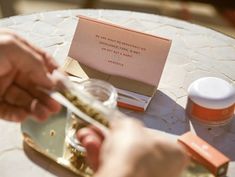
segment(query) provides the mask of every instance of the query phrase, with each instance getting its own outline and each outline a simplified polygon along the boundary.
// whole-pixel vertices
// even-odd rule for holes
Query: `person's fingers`
[[[52,112],[59,112],[61,108],[61,105],[49,96],[36,88],[30,91],[30,93],[36,98],[46,107]]]
[[[2,76],[0,76],[0,87],[1,85],[0,90],[0,101],[3,97],[3,96],[7,90],[8,88],[12,83],[17,73],[17,71],[13,69],[13,70],[6,74]]]
[[[33,51],[31,51],[31,55],[28,60],[31,60],[35,62],[30,66],[29,67],[31,68],[28,68],[28,72],[24,72],[24,70],[21,72],[28,74],[28,76],[33,83],[44,88],[50,89],[53,88],[53,81],[51,79],[49,72],[47,72],[51,69],[48,69],[44,61],[44,58],[40,55],[39,55]],[[31,66],[33,65],[38,65],[36,66]],[[24,66],[23,67],[24,69]]]
[[[51,113],[51,111],[37,100],[38,99],[33,98],[29,93],[19,87],[15,85],[11,85],[6,92],[4,96],[4,100],[8,103],[13,106],[17,106],[19,108],[26,110],[32,114],[40,120],[45,120]]]
[[[58,68],[58,65],[52,57],[46,52],[35,45],[31,43],[25,39],[23,38],[14,31],[7,29],[0,29],[0,33],[3,34],[9,35],[20,41],[37,53],[42,56],[43,60],[45,63],[45,64],[50,72],[51,72],[55,69]]]
[[[90,128],[94,133],[98,135],[102,142],[103,140],[104,142],[105,136],[100,129],[94,126],[90,126],[87,128]]]
[[[97,136],[90,136],[92,135],[88,136],[83,140],[83,143],[86,148],[88,156],[87,157],[87,161],[89,165],[90,163],[90,165],[94,171],[97,171],[99,166],[99,157],[101,146],[101,142],[98,138]]]
[[[102,140],[102,138],[98,135],[100,134],[95,133],[97,132],[93,130],[93,129],[85,127],[85,128],[80,129],[77,133],[77,137],[82,144],[83,140],[83,139],[87,138],[86,137],[91,135],[92,136],[98,136],[101,142]]]
[[[46,52],[33,44],[28,42],[28,41],[23,38],[19,37],[21,36],[15,36],[20,40],[27,46],[38,53],[40,55],[41,55],[44,62],[44,63],[51,74],[53,70],[59,67],[58,66],[58,65],[52,57],[51,55],[50,55]]]
[[[39,121],[43,121],[47,119],[51,114],[51,112],[43,105],[36,99],[34,99],[31,104],[31,112]]]
[[[34,98],[27,92],[16,85],[11,85],[7,90],[4,95],[4,100],[8,103],[15,106],[22,107],[23,107],[29,111],[30,111],[31,103],[32,102]]]
[[[49,88],[49,89],[53,87],[53,82],[49,76],[48,75],[49,71],[46,66],[44,62],[44,58],[34,50],[26,45],[21,41],[13,38],[8,41],[8,46],[9,47],[4,50],[8,50],[9,55],[8,56],[9,61],[11,61],[11,63],[19,72],[20,73],[24,73],[28,79],[29,78],[34,83],[45,88]],[[14,54],[13,56],[11,50],[14,50]]]
[[[100,140],[97,136],[89,135],[83,139],[82,145],[86,148],[87,154],[87,159],[86,157],[87,162],[91,167],[94,171],[98,171],[97,170],[99,166],[99,157],[101,146],[102,144]]]
[[[86,148],[87,152],[87,161],[88,163],[92,168],[95,172],[98,169],[99,165],[99,157],[101,146],[103,141],[101,137],[97,134],[97,132],[89,128],[84,128],[80,130],[79,130],[77,134],[77,136],[82,145]]]
[[[47,53],[44,53],[44,57],[43,57],[45,65],[46,65],[50,73],[51,73],[60,66],[58,66],[58,65],[51,55]]]
[[[1,55],[9,62],[10,62],[11,66],[20,73],[26,73],[28,78],[29,78],[35,83],[40,86],[47,88],[52,88],[53,86],[53,82],[49,76],[48,77],[49,70],[46,66],[45,62],[44,61],[44,56],[43,56],[20,40],[19,39],[15,33],[11,34],[11,32],[8,32],[9,34],[1,36],[1,48],[4,52],[4,55]]]
[[[15,34],[16,35],[18,34],[14,31],[10,29],[6,28],[1,28],[0,31],[1,34],[5,34],[14,36],[15,38]]]
[[[14,112],[19,112],[21,113],[20,109],[24,111],[22,112],[26,111],[34,116],[40,121],[42,121],[46,119],[51,115],[51,111],[37,100],[38,99],[35,99],[25,92],[16,87],[10,87],[6,94],[5,98],[4,99],[7,104],[11,105],[11,107],[9,106],[7,107],[17,110]],[[7,116],[10,117],[14,117],[12,116]],[[23,119],[18,119],[21,120]],[[19,117],[21,117],[20,115]]]
[[[4,57],[0,55],[0,64],[1,68],[0,73],[0,77],[4,76],[5,75],[10,72],[13,68],[11,64],[7,59],[8,58],[4,58]]]
[[[16,80],[16,83],[25,90],[32,96],[37,99],[46,107],[52,112],[59,112],[61,108],[61,105],[55,101],[55,100],[51,98],[46,94],[40,90],[39,89],[37,86],[28,79],[27,78],[26,76],[22,75],[20,76],[18,76]]]
[[[16,106],[13,106],[7,103],[1,102],[0,103],[0,117],[6,120],[11,121],[17,122],[21,122],[26,119],[29,114],[28,112],[23,109]]]
[[[0,72],[0,82],[1,86],[0,95],[1,98],[0,101],[4,102],[6,110],[1,110],[7,115],[4,117],[9,117],[14,120],[15,115],[10,113],[9,109],[14,108],[19,112],[21,109],[21,113],[25,111],[29,111],[39,119],[42,120],[49,116],[52,112],[56,112],[60,109],[60,105],[48,96],[44,94],[39,91],[35,92],[36,88],[39,87],[50,89],[53,89],[54,84],[50,76],[50,72],[57,67],[53,62],[52,58],[40,49],[32,45],[12,31],[6,30],[0,30],[1,37],[1,48],[4,52],[4,56],[0,54],[0,63],[3,68]],[[23,84],[23,80],[30,81],[27,86]],[[21,78],[19,80],[17,83],[17,78]],[[32,85],[36,87],[31,88]]]

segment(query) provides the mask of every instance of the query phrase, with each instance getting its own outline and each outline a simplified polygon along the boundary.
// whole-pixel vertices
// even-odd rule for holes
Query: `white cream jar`
[[[187,104],[186,111],[190,118],[193,118],[210,125],[223,125],[229,122],[233,118],[235,105],[235,88],[230,84],[226,81],[219,78],[213,77],[205,77],[199,79],[195,81],[189,86],[188,91],[188,100]]]

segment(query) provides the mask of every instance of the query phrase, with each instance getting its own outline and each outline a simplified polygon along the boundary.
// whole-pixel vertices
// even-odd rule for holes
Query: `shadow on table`
[[[210,127],[200,123],[194,120],[191,121],[194,129],[197,135],[219,150],[229,157],[231,161],[235,161],[235,118],[235,114],[231,122],[228,124],[224,126],[214,127]]]
[[[24,151],[27,157],[36,164],[47,171],[55,175],[55,176],[62,177],[80,177],[69,170],[58,164],[52,160],[46,157],[32,148],[24,142],[23,147],[24,147]]]
[[[190,127],[188,119],[186,115],[185,114],[185,109],[174,101],[169,96],[162,92],[162,91],[158,90],[152,100],[145,113],[133,112],[127,114],[131,116],[132,116],[142,121],[147,127],[169,133],[175,135],[181,135],[186,132],[190,131]]]
[[[129,115],[135,117],[143,122],[149,128],[150,128],[168,133],[172,135],[181,135],[186,132],[190,131],[190,125],[188,116],[185,113],[185,109],[174,101],[167,95],[161,91],[157,91],[150,104],[146,112],[144,113],[130,112]],[[235,119],[235,115],[233,119],[229,124],[225,126],[215,127],[210,127],[200,123],[194,120],[190,120],[193,128],[197,135],[222,152],[226,155],[233,161],[235,161]],[[176,140],[177,136],[174,137]]]

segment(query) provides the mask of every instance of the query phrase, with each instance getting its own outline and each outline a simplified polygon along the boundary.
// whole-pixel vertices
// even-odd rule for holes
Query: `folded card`
[[[93,78],[105,80],[114,85],[119,90],[119,105],[141,111],[145,110],[156,90],[160,80],[161,76],[171,44],[170,40],[118,26],[110,23],[86,17],[80,16],[78,25],[72,42],[67,60],[64,66],[65,71],[69,73],[86,79],[89,78]]]

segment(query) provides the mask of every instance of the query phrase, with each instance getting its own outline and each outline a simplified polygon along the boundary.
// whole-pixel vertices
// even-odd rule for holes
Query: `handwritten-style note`
[[[112,75],[116,75],[143,82],[152,85],[157,85],[159,81],[171,44],[170,40],[161,38],[151,35],[146,34],[121,27],[85,17],[80,17],[78,26],[70,49],[69,56],[77,60],[81,63],[98,70]]]

